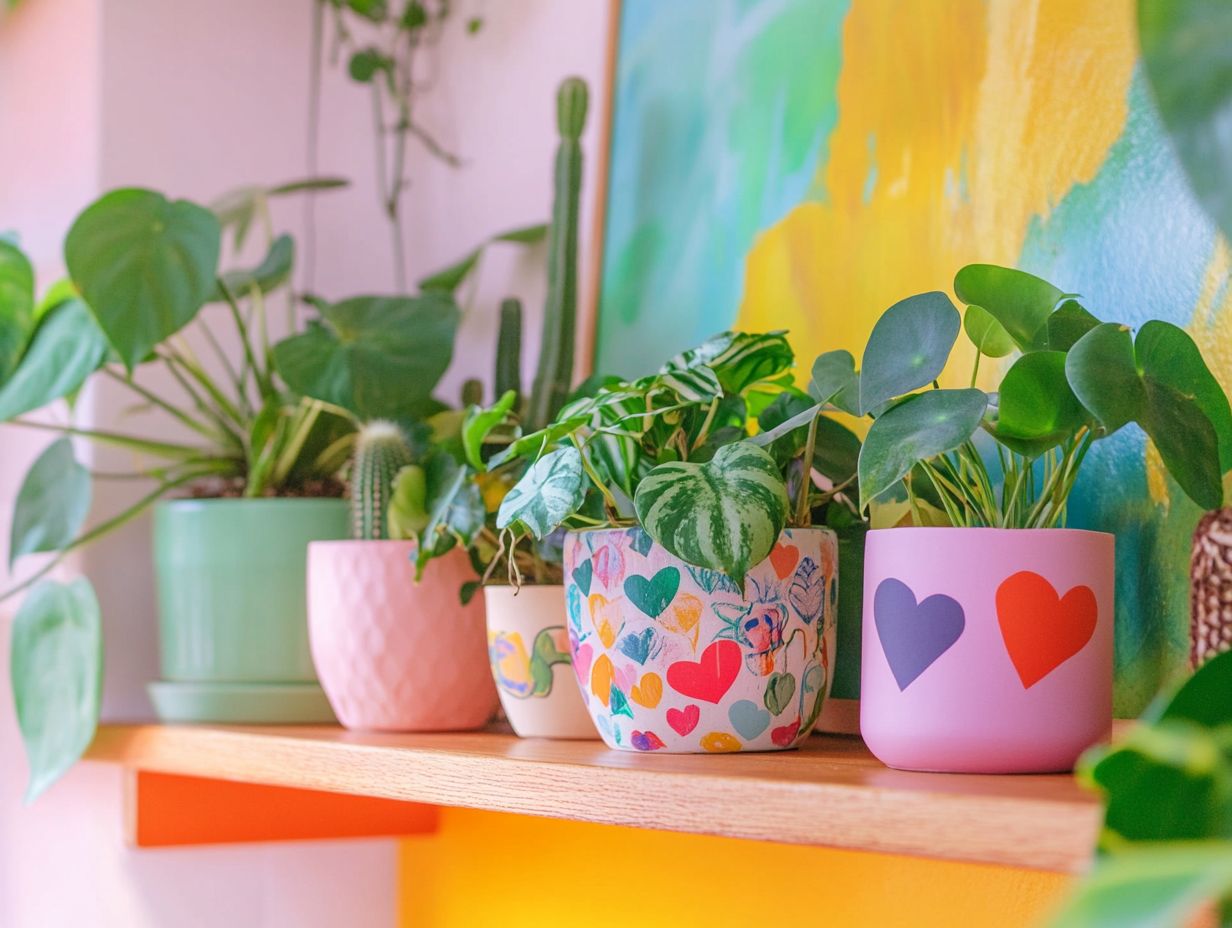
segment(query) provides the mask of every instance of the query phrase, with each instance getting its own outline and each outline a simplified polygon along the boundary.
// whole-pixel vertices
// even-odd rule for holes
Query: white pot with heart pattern
[[[888,766],[914,770],[983,773],[1068,772],[1085,749],[1108,738],[1111,732],[1114,605],[1114,535],[1083,530],[909,527],[870,531],[866,539],[861,684],[861,733],[872,752]]]
[[[809,734],[820,713],[832,679],[837,601],[837,542],[831,530],[810,528],[785,529],[768,558],[749,571],[743,596],[727,575],[686,564],[654,542],[641,528],[570,532],[564,546],[569,641],[575,675],[596,728],[609,748],[646,752],[685,753],[782,750],[794,747]]]

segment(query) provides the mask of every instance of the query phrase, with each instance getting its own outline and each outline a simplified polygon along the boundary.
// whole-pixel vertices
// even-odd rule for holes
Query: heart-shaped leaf
[[[813,365],[809,393],[818,403],[830,403],[839,409],[853,415],[859,415],[859,376],[855,370],[854,359],[850,352],[843,350],[834,350],[818,356]]]
[[[1066,357],[1066,372],[1071,387],[1081,403],[1097,418],[1107,433],[1114,432],[1138,416],[1145,402],[1145,393],[1137,368],[1131,331],[1128,327],[1117,323],[1104,323],[1090,330],[1073,345]]]
[[[1075,300],[1070,299],[1063,302],[1047,319],[1047,349],[1066,352],[1089,331],[1099,325],[1100,321]]]
[[[217,287],[211,297],[213,301],[224,301],[228,292],[233,298],[243,299],[255,288],[264,294],[274,290],[289,278],[294,262],[294,241],[289,235],[283,234],[275,239],[260,264],[252,268],[229,271],[220,277],[224,287]]]
[[[766,558],[784,527],[789,506],[785,485],[772,456],[750,442],[740,442],[720,448],[707,463],[675,462],[658,465],[641,481],[635,496],[635,510],[644,529],[662,546],[691,565],[727,572],[742,589],[746,572]]]
[[[25,348],[34,325],[34,272],[29,260],[15,244],[0,239],[0,384],[4,383],[16,366]]]
[[[132,188],[111,191],[80,213],[65,239],[64,252],[67,268],[113,348],[130,370],[146,359],[153,348],[188,323],[213,293],[221,243],[221,226],[212,212],[187,201],[170,201],[155,191]]]
[[[497,527],[503,529],[519,523],[539,539],[546,537],[582,506],[585,497],[586,483],[580,452],[574,447],[570,446],[548,453],[535,463],[503,499],[497,515]]]
[[[1035,457],[1054,447],[1077,430],[1087,419],[1087,413],[1070,387],[1066,375],[1066,354],[1059,351],[1038,351],[1025,354],[1016,361],[1002,380],[999,395],[998,417],[994,434],[998,440],[1020,454]]]
[[[79,578],[68,585],[45,581],[33,587],[13,621],[10,670],[16,712],[30,767],[30,777],[26,793],[27,802],[34,799],[52,784],[79,759],[92,740],[98,722],[102,680],[102,640],[100,611],[94,592],[87,581]]]
[[[963,327],[969,338],[981,354],[988,357],[997,358],[1009,355],[1016,347],[1013,339],[997,319],[978,305],[969,305],[963,315]]]
[[[1217,0],[1171,0],[1167,2],[1143,2],[1138,4],[1138,24],[1145,72],[1179,159],[1201,204],[1228,237],[1232,239],[1232,190],[1228,169],[1232,161],[1232,84],[1232,47],[1227,39],[1232,30],[1232,6]]]
[[[672,359],[662,368],[661,373],[692,369],[701,366],[709,367],[717,377],[724,390],[730,394],[742,393],[750,384],[772,377],[790,370],[794,363],[794,354],[782,331],[756,334],[725,332],[713,337],[698,347],[682,353]]]
[[[932,390],[918,395],[891,408],[875,420],[866,437],[859,458],[859,476],[861,508],[897,483],[919,462],[953,450],[969,439],[979,426],[987,405],[987,396],[977,388],[953,390]]]
[[[491,431],[505,421],[517,400],[517,391],[509,390],[504,393],[494,405],[486,409],[474,408],[468,410],[462,428],[462,444],[468,464],[481,472],[485,467],[481,454],[482,447]]]
[[[777,716],[789,707],[796,690],[796,679],[791,673],[776,673],[771,674],[768,679],[763,699],[765,705],[772,715]]]
[[[866,414],[895,398],[933,382],[944,368],[959,331],[962,319],[945,293],[934,291],[913,296],[898,302],[885,311],[875,325],[864,350],[859,381],[860,414]]]
[[[70,438],[61,438],[51,444],[35,461],[27,473],[18,493],[12,520],[9,560],[10,568],[21,555],[56,550],[69,544],[78,534],[89,510],[91,498],[91,483],[88,470],[76,461]]]
[[[49,310],[40,322],[28,347],[17,368],[0,388],[0,421],[5,421],[44,406],[77,390],[105,359],[108,349],[106,340],[83,302],[71,298]]]
[[[966,304],[979,306],[997,320],[1022,350],[1040,346],[1036,342],[1051,312],[1064,294],[1053,285],[1033,275],[1016,269],[984,264],[974,264],[963,267],[955,277],[954,292]]]
[[[451,361],[460,312],[449,296],[436,293],[416,297],[359,297],[321,307],[322,320],[311,324],[304,333],[290,337],[274,347],[274,358],[280,374],[293,391],[345,408],[364,419],[422,417],[432,406],[431,394]]]

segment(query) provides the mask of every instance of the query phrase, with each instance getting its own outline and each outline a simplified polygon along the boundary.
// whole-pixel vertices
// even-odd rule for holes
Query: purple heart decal
[[[930,596],[918,603],[912,590],[900,580],[888,577],[877,586],[874,599],[874,620],[884,653],[900,690],[904,690],[959,639],[964,629],[965,619],[961,605],[951,597],[940,594]]]

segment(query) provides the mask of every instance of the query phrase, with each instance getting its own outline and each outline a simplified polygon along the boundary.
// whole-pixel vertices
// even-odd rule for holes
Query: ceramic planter
[[[168,501],[155,506],[153,539],[159,603],[161,681],[150,685],[150,694],[160,717],[167,721],[214,722],[331,722],[334,717],[316,680],[308,644],[305,601],[305,552],[310,541],[346,537],[348,526],[347,503],[338,499],[209,499]]]
[[[786,529],[769,557],[749,572],[744,597],[726,575],[689,566],[654,543],[640,528],[570,533],[564,547],[566,594],[573,665],[586,705],[604,742],[615,749],[677,753],[779,750],[795,747],[810,732],[821,710],[831,682],[837,596],[837,548],[833,532],[821,529]]]
[[[919,770],[988,773],[1069,771],[1083,750],[1109,736],[1111,727],[1114,596],[1114,537],[1108,534],[1066,529],[1026,530],[976,528],[898,528],[869,532],[866,544],[860,729],[871,751],[889,766]]]
[[[503,710],[518,736],[563,739],[591,739],[599,737],[574,680],[566,624],[565,591],[563,585],[543,586],[526,585],[516,592],[512,586],[490,586],[485,588],[489,661]]]
[[[308,550],[308,624],[312,655],[320,680],[341,723],[348,728],[375,731],[439,731],[476,729],[486,724],[497,709],[497,698],[487,661],[483,597],[476,596],[464,607],[459,600],[461,585],[477,578],[465,553],[456,549],[428,564],[423,580],[415,584],[412,541],[336,541],[313,543]]]

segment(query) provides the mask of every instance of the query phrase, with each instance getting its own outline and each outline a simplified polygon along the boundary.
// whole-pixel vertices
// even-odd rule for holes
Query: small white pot
[[[558,739],[597,739],[598,734],[584,703],[572,671],[567,626],[564,586],[527,586],[516,592],[511,586],[485,587],[489,659],[502,706],[516,734],[522,737],[538,737]]]

